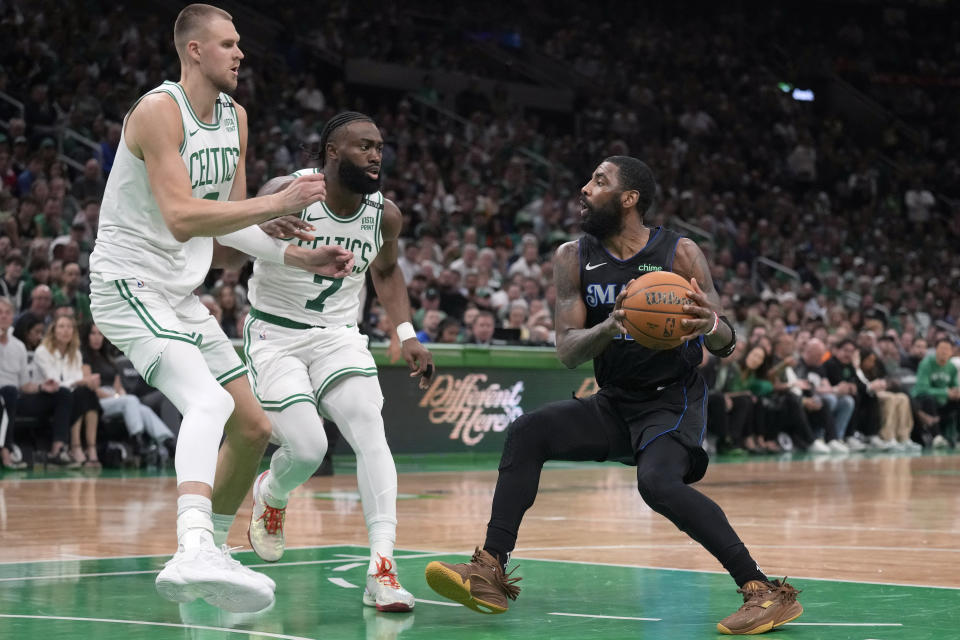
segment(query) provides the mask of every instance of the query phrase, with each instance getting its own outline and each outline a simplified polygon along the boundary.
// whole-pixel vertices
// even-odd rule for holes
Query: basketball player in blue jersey
[[[246,369],[220,327],[192,291],[201,284],[211,265],[215,236],[222,243],[258,257],[332,277],[345,276],[352,268],[353,254],[338,247],[296,248],[268,237],[256,224],[297,211],[325,197],[323,175],[302,176],[282,193],[247,200],[244,164],[247,140],[247,113],[228,96],[235,89],[242,54],[231,15],[215,7],[194,3],[181,11],[174,26],[174,40],[181,63],[181,81],[164,83],[141,98],[126,115],[115,163],[108,179],[101,210],[97,243],[90,260],[92,312],[101,331],[128,356],[140,374],[174,403],[183,415],[175,459],[177,478],[177,552],[155,579],[158,593],[182,604],[200,598],[218,607],[237,612],[258,611],[273,603],[275,584],[266,576],[248,570],[231,557],[225,543],[227,529],[251,484],[270,435],[270,424],[253,396],[245,375]]]
[[[280,190],[301,174],[324,173],[328,192],[325,201],[306,207],[297,222],[309,228],[286,240],[293,245],[320,246],[328,244],[346,247],[356,256],[352,274],[342,278],[324,278],[257,258],[250,282],[250,311],[244,327],[244,346],[254,391],[268,414],[279,449],[273,455],[270,466],[254,483],[249,539],[259,557],[275,563],[284,554],[286,509],[291,492],[311,477],[323,459],[328,445],[320,415],[333,419],[357,456],[357,480],[370,546],[370,559],[362,602],[384,612],[409,612],[415,605],[414,597],[400,585],[393,556],[396,533],[397,473],[384,431],[382,394],[373,357],[357,327],[361,292],[368,271],[381,304],[396,327],[403,357],[424,389],[429,383],[433,368],[431,353],[416,339],[410,320],[409,296],[397,260],[402,218],[399,208],[379,191],[383,140],[371,118],[356,112],[342,112],[329,120],[320,136],[321,169],[304,169],[289,177],[272,179],[260,192]]]
[[[614,460],[637,466],[638,491],[645,502],[712,553],[732,576],[745,600],[743,606],[718,624],[718,631],[728,634],[759,634],[797,618],[802,612],[795,589],[783,581],[767,579],[715,503],[689,485],[703,478],[709,459],[700,445],[705,432],[707,387],[697,371],[704,347],[721,358],[733,353],[737,338],[723,314],[705,257],[696,243],[665,228],[644,226],[642,217],[652,203],[656,186],[651,170],[633,157],[615,156],[603,160],[581,192],[583,238],[560,246],[555,259],[557,351],[559,359],[570,369],[592,358],[599,392],[592,397],[555,402],[517,419],[508,427],[484,546],[476,550],[469,564],[431,562],[426,569],[427,582],[436,592],[482,613],[503,613],[520,592],[506,568],[523,515],[535,500],[542,466],[546,460]],[[691,281],[693,303],[684,309],[695,318],[681,321],[689,336],[679,348],[660,351],[648,349],[631,340],[622,323],[625,314],[620,308],[629,281],[653,269],[672,271]]]

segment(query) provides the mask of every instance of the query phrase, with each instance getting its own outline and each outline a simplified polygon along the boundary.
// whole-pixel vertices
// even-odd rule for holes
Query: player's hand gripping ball
[[[693,291],[690,282],[676,273],[665,271],[654,271],[632,281],[629,285],[621,307],[625,313],[623,324],[635,341],[648,348],[656,350],[672,349],[681,345],[686,334],[681,322],[685,319],[695,319],[697,317],[683,312],[683,305],[697,304],[689,298]]]

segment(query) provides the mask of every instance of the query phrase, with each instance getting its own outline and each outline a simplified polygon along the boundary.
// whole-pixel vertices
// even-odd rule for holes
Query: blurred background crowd
[[[659,188],[646,224],[673,226],[701,244],[742,345],[730,359],[703,363],[712,387],[710,428],[719,449],[765,451],[795,448],[820,452],[952,445],[956,438],[960,317],[960,125],[960,20],[941,3],[900,1],[712,2],[632,3],[531,0],[520,13],[509,3],[455,6],[429,0],[398,3],[333,0],[264,8],[260,2],[229,2],[246,54],[235,99],[247,108],[251,126],[245,165],[250,196],[268,179],[310,165],[324,122],[341,109],[367,112],[385,136],[383,191],[404,213],[400,260],[422,342],[552,346],[555,291],[551,262],[555,247],[579,236],[579,189],[602,158],[619,153],[639,157],[653,168]],[[64,11],[52,0],[0,0],[0,298],[0,385],[6,405],[18,402],[17,421],[53,422],[49,459],[67,465],[98,464],[98,433],[112,416],[143,449],[163,457],[174,441],[177,416],[100,337],[90,317],[87,272],[104,187],[120,138],[123,115],[140,95],[180,73],[170,34],[180,2],[82,3],[84,10]],[[236,337],[245,316],[248,267],[240,271],[212,270],[199,294],[230,336]],[[374,299],[362,320],[373,340],[388,340],[392,326]],[[2,464],[17,465],[13,421],[6,421]],[[26,363],[21,373],[19,350],[7,335],[23,343]]]

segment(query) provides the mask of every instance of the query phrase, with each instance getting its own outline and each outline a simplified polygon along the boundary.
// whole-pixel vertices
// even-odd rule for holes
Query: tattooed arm
[[[586,320],[586,307],[580,292],[578,242],[568,242],[561,246],[557,251],[554,263],[554,281],[557,289],[556,310],[556,337],[558,358],[567,368],[573,368],[599,355],[616,336],[626,332],[621,323],[624,312],[620,308],[625,290],[621,291],[616,300],[615,309],[604,322],[588,329],[584,328]]]

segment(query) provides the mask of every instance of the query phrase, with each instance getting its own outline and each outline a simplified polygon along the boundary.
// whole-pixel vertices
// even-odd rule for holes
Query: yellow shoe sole
[[[755,635],[765,633],[783,625],[796,619],[803,613],[803,607],[798,603],[796,603],[799,608],[798,612],[790,617],[775,623],[766,623],[748,631],[732,631],[719,622],[716,627],[720,633],[731,635]]]
[[[426,581],[433,591],[446,598],[482,614],[500,614],[506,612],[507,608],[498,606],[475,598],[470,591],[470,580],[463,581],[458,573],[445,567],[439,561],[433,561],[426,566],[425,573]]]

